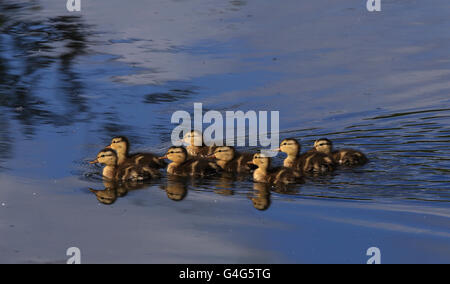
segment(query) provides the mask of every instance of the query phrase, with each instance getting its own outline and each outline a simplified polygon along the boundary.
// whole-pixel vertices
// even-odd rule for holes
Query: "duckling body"
[[[278,150],[287,154],[287,158],[284,160],[284,167],[290,168],[294,170],[295,172],[303,174],[325,174],[334,171],[335,167],[335,164],[333,160],[329,155],[322,153],[318,153],[317,151],[300,154],[301,146],[299,142],[295,139],[290,138],[282,141],[279,149]]]
[[[361,166],[367,163],[368,159],[365,154],[357,150],[351,149],[347,149],[333,150],[333,144],[331,140],[323,138],[315,141],[313,151],[326,154],[331,156],[336,164],[347,167],[352,167]]]
[[[219,166],[215,163],[209,160],[200,158],[190,158],[188,154],[186,149],[181,147],[171,147],[168,151],[165,157],[159,159],[168,159],[173,162],[168,165],[167,170],[168,174],[179,176],[205,176],[217,174],[220,170]]]
[[[110,145],[106,148],[109,148],[115,150],[118,156],[118,165],[121,165],[125,163],[129,163],[138,165],[145,166],[152,169],[158,169],[165,168],[166,164],[161,160],[159,160],[157,156],[151,153],[141,153],[129,154],[130,145],[129,141],[126,137],[122,136],[118,136],[113,138]]]
[[[118,162],[118,155],[114,150],[110,149],[105,149],[100,151],[98,155],[96,160],[91,162],[91,164],[98,163],[105,165],[102,174],[103,178],[110,181],[140,181],[149,179],[159,177],[160,173],[152,169],[145,165],[136,164],[132,161],[126,161],[119,165]]]
[[[195,158],[205,158],[213,154],[216,147],[214,146],[207,146],[204,144],[203,137],[202,133],[198,131],[193,130],[185,135],[183,140],[186,146],[186,149],[189,156]]]
[[[256,182],[269,184],[276,185],[286,185],[299,183],[304,181],[299,176],[293,169],[284,167],[271,168],[271,159],[262,154],[258,153],[253,156],[253,160],[250,163],[258,167],[253,174],[253,180]]]
[[[251,169],[248,163],[253,160],[253,154],[247,153],[240,153],[236,151],[233,147],[224,146],[222,147],[217,147],[212,155],[216,160],[217,165],[219,165],[224,172],[231,173],[238,173],[236,174],[245,173],[250,173]]]

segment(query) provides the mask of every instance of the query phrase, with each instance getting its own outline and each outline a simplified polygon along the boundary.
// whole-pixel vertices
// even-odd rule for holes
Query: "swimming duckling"
[[[216,163],[226,172],[231,173],[248,173],[251,171],[250,167],[248,163],[253,160],[253,154],[245,153],[240,153],[236,151],[234,147],[225,146],[221,147],[217,147],[214,152],[210,157],[217,159]]]
[[[279,149],[276,150],[286,153],[288,155],[284,162],[284,166],[292,169],[297,172],[300,172],[306,174],[325,174],[331,172],[335,170],[335,164],[331,156],[317,151],[300,154],[301,146],[299,142],[295,139],[290,138],[282,141]]]
[[[356,150],[350,149],[333,150],[333,145],[332,141],[326,138],[321,138],[323,139],[316,140],[314,144],[314,150],[318,152],[324,153],[328,155],[331,155],[336,163],[342,166],[353,167],[358,166],[362,166],[368,162],[368,158],[361,152]]]
[[[184,136],[183,140],[186,146],[186,149],[189,155],[189,156],[193,157],[204,158],[214,153],[215,146],[206,146],[204,143],[203,136],[201,132],[194,130],[192,130]]]
[[[158,169],[165,168],[166,164],[161,160],[159,160],[157,156],[151,153],[137,153],[130,155],[129,153],[130,145],[129,141],[126,137],[122,136],[117,136],[112,139],[111,144],[106,148],[115,150],[118,156],[118,166],[126,162],[130,162],[144,166],[147,166],[151,168]]]
[[[166,155],[166,156],[159,158],[162,159],[167,159],[173,162],[167,166],[167,172],[170,174],[180,176],[204,176],[216,174],[220,171],[220,167],[215,163],[209,160],[203,159],[193,158],[189,158],[188,153],[186,149],[182,147],[170,147]]]
[[[253,156],[253,160],[248,164],[252,164],[258,167],[253,174],[253,178],[255,182],[265,183],[269,184],[278,185],[286,185],[298,183],[303,181],[294,171],[293,169],[285,167],[271,168],[271,159],[262,153],[258,153]]]
[[[137,165],[131,161],[127,161],[118,166],[119,159],[117,154],[114,150],[110,149],[104,149],[97,154],[97,159],[89,163],[92,164],[99,163],[105,165],[102,174],[105,179],[112,181],[139,181],[157,177],[161,174],[156,170],[148,167],[148,166]]]

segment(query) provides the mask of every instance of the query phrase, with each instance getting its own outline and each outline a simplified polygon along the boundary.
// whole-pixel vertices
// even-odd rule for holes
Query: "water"
[[[0,6],[0,263],[58,263],[67,261],[66,249],[73,246],[81,248],[83,262],[210,263],[366,263],[366,250],[374,245],[382,250],[382,262],[450,262],[450,178],[450,107],[449,4],[446,0],[422,1],[383,1],[383,13],[367,13],[364,1],[308,1],[286,0],[209,1],[205,0],[167,1],[82,1],[82,13],[67,13],[64,1],[3,1]],[[312,179],[288,191],[271,191],[252,183],[249,178],[234,180],[216,178],[199,181],[161,180],[102,193],[101,200],[112,205],[103,205],[89,189],[102,190],[105,186],[99,177],[100,169],[87,163],[116,134],[129,136],[134,151],[143,150],[163,154],[170,144],[171,114],[179,109],[192,112],[194,102],[203,102],[205,110],[279,110],[282,138],[296,137],[307,150],[316,138],[329,137],[340,148],[357,148],[368,154],[371,162],[362,168],[338,171],[332,176]]]

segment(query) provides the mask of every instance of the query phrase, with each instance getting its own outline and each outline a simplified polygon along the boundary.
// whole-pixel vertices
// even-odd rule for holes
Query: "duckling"
[[[332,141],[326,138],[321,138],[323,139],[316,140],[314,144],[314,151],[326,154],[332,156],[335,162],[341,166],[351,167],[362,166],[368,162],[368,158],[361,152],[356,150],[350,149],[333,150],[333,145]]]
[[[201,132],[194,130],[192,130],[184,136],[183,140],[186,146],[186,149],[189,155],[189,156],[194,157],[204,158],[214,153],[215,146],[206,146],[204,143],[203,136]]]
[[[130,144],[128,138],[122,136],[118,136],[113,138],[110,145],[105,148],[115,150],[118,156],[118,165],[121,165],[126,162],[133,162],[131,163],[147,166],[150,168],[157,169],[165,168],[166,164],[163,161],[159,160],[157,156],[151,153],[136,153],[131,155],[129,154]]]
[[[216,174],[220,171],[220,167],[215,163],[209,160],[203,159],[194,158],[190,158],[186,149],[182,147],[171,147],[167,152],[166,156],[159,158],[162,159],[167,159],[173,162],[167,166],[167,172],[172,175],[183,176],[204,176]]]
[[[283,152],[288,155],[284,162],[284,166],[292,169],[296,172],[307,174],[325,174],[331,172],[335,170],[335,164],[331,156],[317,151],[300,154],[301,146],[299,142],[295,139],[290,138],[282,141],[280,147],[277,151]]]
[[[119,159],[117,154],[114,150],[110,149],[104,149],[97,154],[97,159],[89,163],[92,164],[99,163],[105,165],[102,174],[105,179],[112,181],[137,181],[144,180],[160,176],[160,172],[146,166],[138,165],[130,161],[127,161],[118,166]]]
[[[258,167],[253,174],[253,178],[255,182],[264,183],[275,185],[286,185],[298,183],[303,181],[294,171],[293,169],[285,167],[271,168],[271,159],[262,153],[258,153],[253,156],[253,160],[248,164],[252,164]]]
[[[216,163],[221,167],[224,172],[233,173],[250,173],[251,169],[248,163],[253,160],[253,154],[247,153],[240,153],[236,151],[234,147],[225,146],[221,147],[217,147],[214,152],[210,157],[217,159]]]

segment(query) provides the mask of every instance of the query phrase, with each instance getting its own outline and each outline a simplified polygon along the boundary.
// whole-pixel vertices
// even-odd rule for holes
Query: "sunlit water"
[[[252,262],[262,263],[367,262],[366,250],[374,245],[382,250],[382,262],[450,262],[450,169],[450,38],[449,1],[383,1],[383,13],[367,13],[364,1],[255,1],[108,1],[82,1],[82,13],[67,13],[64,1],[1,1],[0,9],[0,262],[42,263],[65,262],[67,247],[81,248],[84,262],[217,263]],[[329,137],[340,148],[355,148],[366,152],[371,162],[362,168],[338,171],[330,176],[308,179],[305,184],[281,191],[255,185],[250,177],[173,181],[166,177],[146,184],[125,186],[110,192],[95,192],[105,188],[99,175],[101,168],[86,163],[117,134],[129,136],[134,151],[151,151],[161,155],[170,145],[170,134],[175,125],[170,123],[171,114],[179,109],[193,112],[194,102],[203,102],[205,110],[279,110],[281,138],[296,137],[307,150],[316,138]]]

